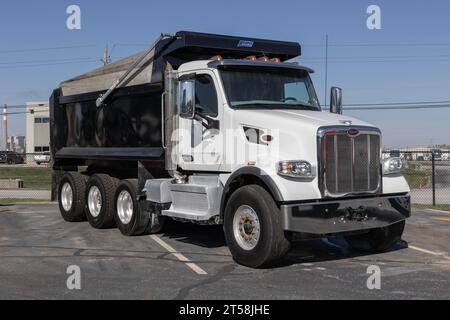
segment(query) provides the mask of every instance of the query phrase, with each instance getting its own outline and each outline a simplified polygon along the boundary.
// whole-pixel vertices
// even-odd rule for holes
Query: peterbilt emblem
[[[356,129],[351,129],[347,131],[348,136],[352,137],[356,137],[360,135],[360,131]]]
[[[254,42],[252,41],[244,40],[240,40],[239,44],[238,42],[238,47],[241,48],[252,48],[254,46]]]

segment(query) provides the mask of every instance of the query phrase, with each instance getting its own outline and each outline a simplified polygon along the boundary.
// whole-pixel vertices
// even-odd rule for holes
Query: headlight
[[[315,178],[316,174],[315,169],[309,162],[305,161],[282,161],[278,163],[277,168],[278,174],[282,176],[300,179],[311,179]]]
[[[403,159],[399,158],[389,158],[383,161],[383,174],[385,175],[398,174],[405,168],[405,163]]]

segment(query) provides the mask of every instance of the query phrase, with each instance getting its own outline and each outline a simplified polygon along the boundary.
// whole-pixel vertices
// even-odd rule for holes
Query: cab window
[[[214,117],[218,117],[218,99],[215,87],[214,82],[211,76],[203,74],[205,75],[197,75],[196,78],[195,88],[196,98],[196,110],[204,115]]]
[[[293,99],[293,100],[305,103],[309,103],[310,101],[310,97],[309,92],[306,86],[305,82],[295,82],[293,83],[289,83],[285,85],[285,99],[290,100],[288,99]]]

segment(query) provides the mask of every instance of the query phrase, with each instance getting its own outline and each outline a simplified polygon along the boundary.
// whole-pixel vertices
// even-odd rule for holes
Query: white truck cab
[[[170,184],[165,193],[172,195],[171,206],[161,215],[185,221],[207,223],[224,223],[227,240],[234,257],[243,264],[257,267],[277,260],[288,248],[289,232],[321,236],[333,234],[350,234],[347,238],[350,244],[359,249],[385,250],[398,241],[403,231],[404,221],[410,214],[409,187],[401,172],[403,161],[397,158],[382,160],[382,135],[378,128],[363,121],[321,108],[310,76],[313,70],[295,63],[250,59],[224,59],[217,56],[213,59],[185,63],[169,78],[176,82],[172,101],[177,101],[176,114],[178,126],[173,132],[168,146],[171,150],[173,167],[186,174],[177,184]],[[340,89],[332,88],[332,110],[342,110]],[[382,242],[374,244],[372,240],[388,229],[393,229]],[[262,245],[268,236],[274,243]],[[149,199],[154,191],[148,187]],[[279,228],[277,232],[268,229]]]

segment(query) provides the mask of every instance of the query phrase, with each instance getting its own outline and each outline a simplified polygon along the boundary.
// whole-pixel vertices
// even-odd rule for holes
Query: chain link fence
[[[13,152],[4,152],[0,151],[0,204],[12,204],[24,202],[46,202],[51,200],[51,192],[52,170],[49,165],[51,156],[47,153],[29,154],[20,154]]]
[[[450,209],[450,151],[434,150],[428,150],[404,151],[391,151],[383,154],[384,158],[395,157],[400,157],[406,161],[406,167],[403,173],[411,188],[412,203],[417,206],[441,207]]]
[[[406,167],[403,173],[411,188],[412,203],[416,206],[433,207],[441,207],[450,210],[450,150],[448,153],[437,150],[425,150],[421,151],[389,151],[383,153],[383,158],[396,157],[400,157],[406,161]],[[20,155],[21,160],[9,156],[6,160],[0,155],[0,202],[21,200],[50,201],[51,195],[52,170],[49,166],[50,157],[46,154],[36,154]]]

